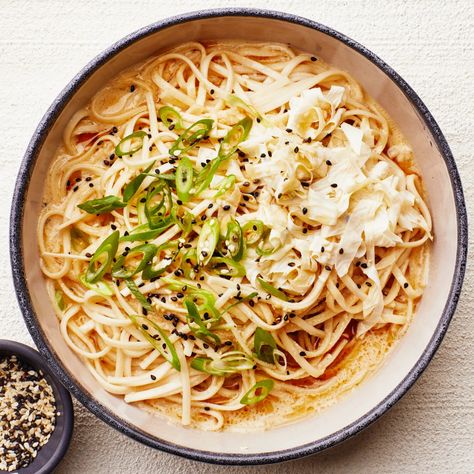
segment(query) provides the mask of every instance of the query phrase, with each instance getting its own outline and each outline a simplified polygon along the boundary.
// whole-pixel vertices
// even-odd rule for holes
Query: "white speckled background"
[[[461,473],[474,472],[474,277],[469,264],[468,272],[460,305],[442,346],[425,373],[405,398],[377,423],[355,438],[323,454],[278,466],[239,468],[212,466],[186,460],[145,447],[113,430],[76,403],[75,431],[71,447],[57,473],[210,473],[223,472],[248,473],[277,471],[299,474],[314,472],[335,473]],[[223,0],[138,1],[134,0],[88,1],[0,0],[0,123],[1,137],[0,160],[0,337],[32,344],[16,302],[10,276],[8,249],[8,222],[11,196],[18,166],[34,128],[55,96],[82,66],[103,49],[124,35],[156,20],[179,13],[213,7],[237,6],[234,2]],[[460,170],[469,209],[474,197],[473,125],[474,121],[474,0],[362,1],[328,0],[309,1],[287,0],[253,0],[240,2],[238,6],[249,6],[286,11],[308,17],[339,30],[363,44],[380,56],[406,79],[426,103],[446,135]]]

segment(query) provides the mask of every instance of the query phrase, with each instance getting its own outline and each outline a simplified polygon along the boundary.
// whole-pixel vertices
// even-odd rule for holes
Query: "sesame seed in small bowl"
[[[52,472],[64,456],[69,446],[73,428],[73,408],[70,394],[53,375],[46,362],[36,350],[23,344],[7,340],[0,340],[0,472],[13,472],[21,474],[44,474]]]

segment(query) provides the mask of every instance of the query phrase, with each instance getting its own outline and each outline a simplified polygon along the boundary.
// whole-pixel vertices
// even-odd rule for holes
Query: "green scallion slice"
[[[169,128],[174,125],[173,129],[179,130],[183,128],[183,121],[182,117],[177,110],[170,106],[162,106],[158,111],[158,115],[165,126]]]
[[[213,257],[209,260],[208,267],[212,272],[222,276],[235,277],[242,277],[246,275],[246,271],[245,267],[241,264],[230,258],[224,257]]]
[[[77,207],[86,212],[92,214],[99,215],[112,212],[114,210],[123,208],[127,206],[127,204],[123,202],[116,196],[108,196],[98,199],[90,200],[78,205]]]
[[[234,175],[229,175],[224,178],[219,184],[216,194],[214,195],[214,199],[216,199],[221,196],[227,193],[233,189],[235,185],[236,180],[236,176]]]
[[[154,265],[150,260],[143,270],[142,275],[143,280],[150,280],[156,278],[164,273],[168,268],[172,264],[179,252],[176,242],[168,242],[158,247],[156,254],[159,258],[161,251],[173,250],[164,257],[159,259],[158,265]]]
[[[277,348],[277,345],[272,335],[268,332],[257,326],[254,336],[254,352],[256,357],[261,360],[268,363],[273,364],[274,362],[274,352]]]
[[[112,277],[127,279],[144,270],[147,265],[152,261],[157,251],[157,246],[153,244],[142,244],[133,248],[125,255],[120,255],[116,260],[112,268]],[[125,261],[126,259],[140,254],[142,254],[142,258],[139,260],[138,264],[128,269],[125,265]]]
[[[89,262],[89,264],[85,276],[85,281],[88,283],[95,283],[100,280],[111,267],[118,248],[119,238],[119,230],[115,231],[102,242],[99,246]]]
[[[240,401],[241,404],[246,405],[252,405],[262,401],[269,395],[274,386],[274,381],[271,379],[265,379],[256,383],[244,396]]]
[[[66,306],[64,301],[63,292],[59,290],[56,290],[55,295],[55,300],[56,304],[61,311],[65,311],[64,310]]]
[[[115,156],[122,157],[128,155],[132,155],[138,151],[143,147],[143,138],[148,134],[144,131],[137,131],[125,137],[119,142],[115,148]],[[126,143],[135,141],[135,140],[139,142],[127,151],[122,150],[122,146]]]
[[[182,157],[176,171],[176,191],[179,199],[184,202],[188,201],[190,197],[190,193],[193,183],[194,170],[193,169],[192,162],[186,157]]]
[[[282,291],[276,288],[270,284],[259,277],[256,278],[263,289],[264,290],[271,295],[276,297],[282,300],[287,301],[289,300],[288,296]]]
[[[206,265],[212,257],[218,242],[220,233],[219,224],[216,218],[212,218],[206,222],[201,229],[197,245],[197,255],[198,263],[202,265]]]
[[[177,371],[181,371],[181,365],[175,348],[166,333],[154,322],[149,319],[139,315],[129,315],[129,317],[133,323],[151,345],[154,348],[164,357],[166,361],[170,363]]]
[[[201,119],[194,123],[184,131],[174,143],[169,152],[170,155],[176,157],[181,156],[192,148],[201,140],[208,137],[214,122],[212,119]]]
[[[126,186],[123,193],[123,202],[127,202],[133,197],[140,187],[149,172],[153,166],[154,162],[141,173],[129,182]]]
[[[146,297],[142,294],[137,286],[134,281],[130,279],[126,279],[125,282],[131,293],[144,308],[149,311],[153,309],[152,308],[151,304],[147,301]]]
[[[260,241],[264,233],[264,223],[260,220],[251,220],[246,222],[242,228],[243,237],[246,244],[249,245],[253,245]]]
[[[214,359],[202,357],[197,357],[192,360],[191,367],[199,371],[218,376],[224,376],[246,370],[254,369],[254,362],[252,359],[242,352],[236,351],[231,351],[224,354],[218,359]]]
[[[111,296],[114,294],[112,289],[109,284],[102,280],[98,281],[94,283],[90,283],[86,280],[86,276],[82,274],[79,278],[82,284],[87,288],[102,296]]]
[[[199,311],[195,303],[188,298],[185,298],[185,305],[188,312],[187,318],[189,327],[195,336],[212,344],[220,345],[221,341],[220,338],[209,330],[206,325],[201,318]]]

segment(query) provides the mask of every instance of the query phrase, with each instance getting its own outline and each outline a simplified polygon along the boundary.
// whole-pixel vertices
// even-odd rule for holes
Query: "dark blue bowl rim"
[[[13,197],[10,224],[10,253],[13,277],[18,301],[30,333],[40,352],[66,388],[89,410],[111,426],[130,437],[154,448],[191,459],[217,464],[240,465],[253,465],[282,462],[314,454],[342,442],[355,435],[375,421],[392,407],[409,389],[425,369],[438,348],[448,328],[459,299],[466,266],[468,239],[467,215],[461,182],[455,162],[447,142],[435,120],[423,102],[409,85],[389,66],[377,56],[362,45],[333,29],[311,20],[288,13],[250,8],[225,8],[206,10],[182,14],[156,22],[126,36],[105,50],[84,67],[61,92],[44,115],[32,137],[21,164]],[[212,18],[228,16],[256,17],[280,20],[314,29],[342,42],[364,56],[383,71],[398,86],[422,117],[445,161],[454,195],[458,230],[456,264],[448,298],[439,323],[422,355],[400,384],[380,403],[353,423],[326,437],[291,449],[253,454],[229,454],[192,449],[153,437],[123,420],[86,394],[72,375],[67,372],[44,336],[33,308],[26,280],[22,249],[22,233],[24,205],[30,179],[38,154],[51,126],[76,90],[89,78],[94,71],[135,41],[177,24]]]
[[[54,468],[59,464],[66,453],[69,447],[73,431],[74,419],[74,411],[71,397],[69,393],[59,381],[54,371],[41,355],[40,353],[30,346],[12,340],[0,339],[0,354],[6,354],[15,355],[34,369],[42,370],[51,385],[52,385],[55,396],[60,398],[62,406],[62,432],[60,438],[53,441],[53,437],[42,447],[40,453],[45,455],[43,456],[39,455],[27,468],[14,471],[20,474],[26,470],[30,473],[33,466],[38,474],[45,474],[53,472]],[[35,464],[40,458],[45,458],[48,460],[40,466]]]

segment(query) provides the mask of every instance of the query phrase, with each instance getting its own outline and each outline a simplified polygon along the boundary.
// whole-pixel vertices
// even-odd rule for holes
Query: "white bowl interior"
[[[457,238],[457,227],[454,197],[447,168],[432,136],[414,107],[404,94],[385,73],[364,56],[338,40],[323,33],[304,26],[273,19],[249,17],[222,17],[186,22],[154,33],[134,43],[120,52],[95,72],[79,89],[66,106],[47,137],[36,162],[27,196],[22,237],[27,280],[33,304],[45,337],[68,373],[79,382],[83,391],[128,423],[150,435],[185,447],[220,453],[248,453],[275,452],[309,443],[334,433],[357,420],[385,399],[397,386],[414,366],[430,340],[442,314],[448,295],[455,266]],[[161,418],[158,423],[156,418],[126,403],[103,390],[61,337],[53,309],[47,297],[44,279],[40,270],[36,231],[36,224],[42,201],[43,183],[66,122],[77,109],[88,101],[103,84],[121,70],[152,55],[186,41],[207,39],[233,39],[286,42],[298,48],[312,53],[352,74],[397,122],[412,145],[427,188],[429,203],[435,223],[435,239],[432,251],[429,283],[414,320],[407,333],[375,374],[332,407],[319,414],[288,426],[266,432],[264,436],[258,433],[204,433],[174,425]]]

